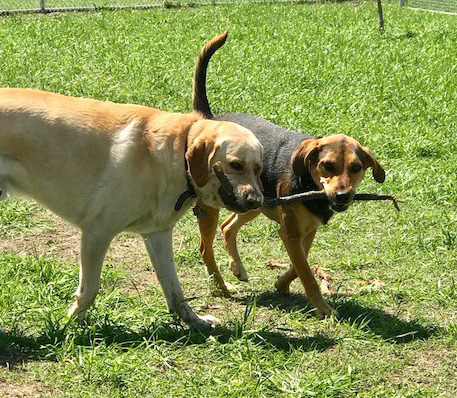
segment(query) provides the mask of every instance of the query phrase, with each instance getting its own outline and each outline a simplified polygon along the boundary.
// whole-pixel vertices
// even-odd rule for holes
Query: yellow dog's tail
[[[192,98],[194,111],[201,113],[206,118],[211,118],[213,117],[206,93],[206,78],[208,63],[212,56],[225,42],[227,38],[228,32],[216,36],[208,42],[205,45],[200,52],[197,61],[194,76]]]

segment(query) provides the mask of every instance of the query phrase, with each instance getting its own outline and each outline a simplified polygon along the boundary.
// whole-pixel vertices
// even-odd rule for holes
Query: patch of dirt
[[[0,250],[4,253],[14,253],[22,255],[33,255],[53,257],[76,262],[79,261],[79,250],[81,233],[78,229],[50,212],[44,210],[38,217],[44,219],[49,226],[37,232],[18,235],[11,237],[2,238],[0,242]],[[129,234],[121,234],[114,239],[106,256],[106,263],[128,262],[137,264],[149,261],[140,237]]]
[[[453,349],[442,348],[432,348],[408,352],[402,371],[399,373],[392,374],[390,378],[393,384],[404,385],[408,385],[433,387],[438,386],[436,391],[438,396],[448,397],[455,396],[457,369],[456,363],[457,359],[457,354]]]
[[[47,388],[35,382],[28,380],[24,383],[14,382],[10,382],[0,377],[0,397],[16,398],[41,397],[52,397],[54,394]]]
[[[8,254],[12,254],[53,257],[68,260],[76,260],[79,252],[79,244],[80,234],[78,230],[56,216],[49,212],[44,211],[37,214],[41,221],[46,221],[44,222],[50,226],[36,232],[20,234],[8,237],[2,237],[0,241],[0,252]]]
[[[80,242],[81,233],[77,228],[48,211],[44,210],[36,215],[48,226],[36,232],[21,234],[10,237],[4,237],[0,239],[0,253],[50,257],[77,264],[79,262]],[[119,234],[113,241],[107,253],[104,264],[105,267],[120,267],[131,272],[132,278],[127,281],[125,289],[129,292],[135,292],[143,290],[152,283],[157,283],[156,277],[151,270],[151,265],[141,238],[135,234]]]

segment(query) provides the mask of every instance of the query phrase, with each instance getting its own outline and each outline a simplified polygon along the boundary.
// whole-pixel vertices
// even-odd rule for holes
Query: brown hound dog
[[[231,114],[213,117],[206,95],[206,73],[209,60],[216,50],[225,43],[226,33],[209,41],[200,53],[195,73],[193,99],[194,109],[213,119],[235,122],[251,130],[263,145],[264,151],[263,171],[261,176],[265,197],[285,196],[313,190],[324,190],[328,196],[328,200],[296,203],[274,207],[263,206],[259,209],[242,214],[232,214],[222,223],[222,230],[232,272],[241,280],[247,280],[247,275],[237,250],[236,237],[239,230],[242,226],[262,213],[279,224],[279,234],[289,254],[292,264],[287,272],[280,276],[274,286],[282,293],[288,293],[291,282],[298,276],[303,284],[307,296],[316,310],[318,317],[330,316],[332,309],[324,300],[308,263],[307,257],[318,227],[328,222],[335,212],[345,211],[355,194],[356,189],[364,177],[367,168],[372,168],[374,179],[381,184],[385,178],[385,172],[368,148],[364,147],[353,138],[340,134],[321,138],[317,138],[284,129],[258,117],[244,114]],[[214,278],[218,286],[223,292],[228,293],[215,262],[212,246],[218,221],[218,209],[205,207],[209,217],[199,221],[201,240],[200,249],[209,272]],[[241,172],[243,164],[235,165]]]

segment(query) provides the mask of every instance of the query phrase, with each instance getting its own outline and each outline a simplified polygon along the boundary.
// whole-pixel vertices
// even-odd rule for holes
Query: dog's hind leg
[[[181,319],[192,327],[203,331],[211,329],[211,327],[219,323],[217,319],[211,316],[199,317],[195,314],[187,303],[182,290],[176,271],[173,259],[172,238],[172,229],[142,235],[150,258],[160,284],[166,298],[168,308],[170,312],[178,314]]]
[[[230,294],[219,271],[214,255],[213,246],[214,238],[216,233],[219,214],[219,210],[217,209],[199,204],[202,209],[206,211],[207,215],[206,219],[199,219],[198,222],[201,240],[200,243],[200,250],[209,274],[213,279],[216,286],[222,294],[228,297]]]
[[[79,285],[74,295],[75,301],[68,312],[68,316],[77,316],[80,321],[84,320],[87,309],[91,306],[100,289],[100,281],[103,262],[106,252],[114,236],[96,232],[83,230],[81,240],[81,255],[80,264]]]
[[[236,237],[238,232],[243,225],[252,220],[260,214],[261,210],[255,210],[250,212],[242,214],[232,214],[221,226],[224,238],[224,243],[228,253],[230,269],[235,276],[241,281],[248,281],[248,275],[243,265],[237,249]]]

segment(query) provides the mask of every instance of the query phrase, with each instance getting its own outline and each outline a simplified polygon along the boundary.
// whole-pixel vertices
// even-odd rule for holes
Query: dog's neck
[[[197,198],[197,193],[192,182],[192,178],[189,171],[189,166],[187,158],[187,153],[189,146],[189,139],[190,125],[189,127],[184,142],[184,162],[187,184],[187,188],[179,197],[176,202],[174,207],[175,211],[179,211],[183,206],[187,200],[193,198],[193,199]],[[194,212],[195,214],[195,207]]]
[[[319,190],[319,188],[312,178],[311,174],[308,171],[305,175],[297,176],[291,171],[289,174],[290,194],[294,194],[311,191]],[[303,206],[304,206],[310,211],[322,220],[323,224],[327,224],[330,219],[334,213],[330,208],[327,200],[317,200],[313,201],[303,202]]]

